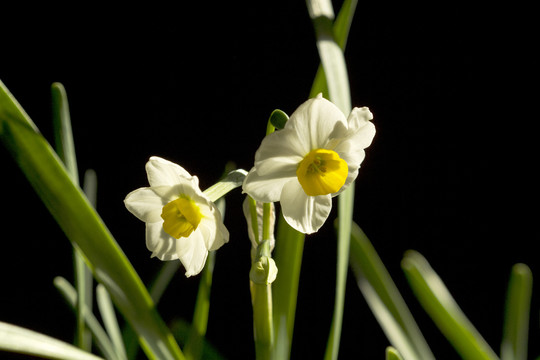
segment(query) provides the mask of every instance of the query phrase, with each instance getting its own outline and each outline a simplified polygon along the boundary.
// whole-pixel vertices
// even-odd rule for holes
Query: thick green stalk
[[[273,279],[271,279],[272,263],[270,244],[271,233],[273,230],[271,223],[271,203],[266,203],[262,204],[263,209],[262,216],[262,228],[260,232],[258,228],[257,211],[252,211],[254,203],[250,202],[250,208],[251,226],[256,226],[252,229],[254,234],[262,233],[262,238],[256,237],[257,247],[254,255],[252,259],[252,267],[250,273],[250,290],[252,298],[254,333],[256,356],[257,360],[270,360],[272,356],[274,341],[272,291],[272,285]]]

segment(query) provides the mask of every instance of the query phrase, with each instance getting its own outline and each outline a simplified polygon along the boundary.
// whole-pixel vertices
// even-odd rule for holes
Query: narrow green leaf
[[[334,36],[333,23],[334,15],[330,0],[307,0],[307,5],[315,30],[316,38],[316,42],[322,66],[324,70],[326,82],[328,89],[328,97],[341,111],[347,114],[351,111],[351,103],[349,81],[343,51]],[[349,8],[342,10],[347,12],[354,11],[354,6],[349,2]]]
[[[183,359],[182,354],[172,335],[157,312],[153,303],[141,280],[99,216],[92,207],[78,186],[73,183],[65,168],[48,143],[40,134],[37,128],[1,81],[0,84],[0,139],[10,152],[45,205],[74,245],[79,247],[96,279],[106,287],[116,305],[137,332],[142,346],[150,359]]]
[[[89,360],[99,360],[101,358],[79,349],[72,345],[59,340],[37,332],[7,323],[0,322],[0,350],[42,357],[43,358],[54,359]]]
[[[273,324],[275,335],[274,359],[278,360],[287,359],[290,357],[291,346],[292,342],[298,291],[298,286],[304,245],[305,235],[290,227],[281,215],[279,218],[278,228],[274,253],[274,259],[279,272],[277,277],[272,286],[273,318]]]
[[[210,305],[210,293],[212,284],[213,272],[215,263],[216,251],[210,251],[206,263],[201,275],[194,313],[191,327],[184,350],[185,357],[189,360],[194,360],[201,359],[205,335],[207,330]]]
[[[79,184],[78,171],[75,148],[72,131],[71,120],[68,99],[64,86],[60,83],[57,82],[52,84],[51,88],[52,100],[53,123],[55,143],[55,150],[64,163],[68,172],[72,178],[74,183]]]
[[[79,184],[78,170],[71,124],[70,114],[67,95],[65,89],[61,83],[53,83],[51,87],[52,100],[53,125],[55,141],[55,150],[65,165],[68,173],[75,184]],[[92,305],[93,297],[92,292],[93,286],[91,273],[85,263],[82,255],[77,247],[74,247],[73,253],[75,274],[75,280],[78,293],[78,300],[76,322],[76,343],[82,350],[91,351],[92,345],[90,331],[86,328],[83,314],[84,308],[92,309]]]
[[[400,351],[401,355],[406,359],[420,359],[427,360],[435,359],[400,293],[383,263],[367,236],[357,224],[353,222],[351,234],[350,263],[357,280],[358,285],[377,320],[393,346]]]
[[[431,267],[425,258],[419,253],[415,251],[407,251],[402,262],[402,267],[415,294],[422,306],[448,340],[465,360],[499,359],[493,351],[474,327],[459,307],[440,278]]]
[[[345,0],[335,21],[333,26],[334,38],[335,40],[342,50],[345,50],[349,33],[358,0]],[[321,92],[325,98],[329,98],[328,89],[326,82],[326,76],[322,65],[319,65],[313,83],[309,97],[312,98],[316,96]]]
[[[503,337],[501,345],[501,360],[523,360],[527,359],[527,353],[529,326],[530,309],[532,290],[532,273],[529,267],[524,264],[517,264],[513,266],[508,287],[503,332]]]
[[[400,355],[400,354],[395,348],[391,347],[387,347],[386,350],[386,355],[385,359],[388,360],[403,360],[403,359]]]
[[[159,302],[168,285],[180,267],[181,265],[180,261],[168,261],[163,263],[160,270],[150,285],[149,288],[150,296],[156,307]],[[126,349],[127,357],[130,359],[135,359],[139,349],[139,345],[137,340],[137,336],[133,328],[128,324],[126,324],[123,329],[122,333]]]
[[[331,0],[308,0],[307,5],[315,30],[319,55],[325,75],[329,98],[343,113],[348,114],[351,109],[351,104],[349,82],[343,51],[335,40],[332,22],[334,18]],[[337,359],[338,355],[342,324],[349,253],[350,233],[354,203],[354,188],[352,185],[340,195],[338,201],[338,218],[339,216],[336,285],[336,291],[334,313],[326,352],[325,359]],[[354,11],[354,7],[348,7],[345,12]]]
[[[243,181],[247,174],[245,170],[241,169],[237,169],[230,172],[221,180],[217,183],[205,190],[204,193],[211,201],[216,202],[220,198],[230,191],[242,185]]]
[[[82,312],[84,316],[84,320],[93,337],[94,337],[96,346],[108,360],[120,360],[111,341],[106,332],[92,312],[88,308],[84,308]],[[74,287],[64,278],[59,276],[54,279],[54,285],[59,291],[66,301],[74,311],[77,311],[78,302],[77,298],[78,294]]]
[[[102,320],[103,320],[107,333],[113,345],[118,358],[123,360],[127,360],[127,356],[121,333],[113,304],[107,291],[103,285],[99,284],[97,286],[96,293],[97,301]]]

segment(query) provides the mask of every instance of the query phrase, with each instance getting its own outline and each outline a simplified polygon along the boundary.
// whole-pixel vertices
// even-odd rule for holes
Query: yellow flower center
[[[177,239],[181,237],[187,237],[195,230],[196,230],[202,218],[202,215],[199,208],[192,199],[185,195],[181,195],[179,198],[166,204],[163,208],[161,216],[164,220],[163,227],[165,232]]]
[[[337,192],[345,183],[348,173],[348,165],[337,153],[331,150],[321,149],[316,149],[307,154],[299,164],[296,173],[299,181],[306,194],[310,196],[325,195]]]

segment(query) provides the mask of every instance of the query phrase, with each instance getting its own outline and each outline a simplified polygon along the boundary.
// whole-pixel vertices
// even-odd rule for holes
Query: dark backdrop
[[[537,192],[536,112],[530,106],[536,90],[528,10],[504,7],[476,8],[458,5],[397,8],[389,4],[359,3],[346,53],[354,106],[370,106],[378,132],[358,176],[354,220],[364,229],[390,271],[439,360],[458,357],[413,298],[399,265],[405,250],[414,249],[426,256],[471,320],[495,350],[499,352],[505,291],[511,265],[523,261],[538,275],[536,210]],[[69,98],[79,169],[94,168],[99,176],[98,211],[145,282],[150,280],[160,264],[144,247],[144,225],[126,211],[122,201],[128,192],[147,184],[144,164],[152,154],[175,161],[200,178],[202,189],[213,184],[229,160],[249,170],[271,111],[278,107],[290,114],[306,99],[319,62],[312,27],[303,2],[278,1],[262,5],[181,5],[180,9],[161,7],[118,9],[104,8],[68,9],[67,16],[52,8],[34,11],[35,17],[22,12],[4,13],[3,46],[0,56],[0,77],[51,142],[50,85],[57,80],[65,85]],[[57,274],[72,279],[71,247],[4,148],[0,147],[3,198],[0,319],[71,341],[74,318],[53,287],[52,280]],[[238,189],[227,198],[229,206],[225,222],[231,231],[231,240],[217,255],[208,337],[228,358],[253,358],[250,297],[248,287],[249,245],[240,208],[242,197]],[[335,242],[330,224],[306,240],[293,352],[293,358],[321,358],[324,351],[333,306]],[[369,358],[382,358],[387,341],[350,276],[347,292],[341,359],[364,353]],[[176,275],[159,308],[165,319],[191,318],[198,279]],[[534,291],[531,321],[531,356],[539,355],[538,297]]]

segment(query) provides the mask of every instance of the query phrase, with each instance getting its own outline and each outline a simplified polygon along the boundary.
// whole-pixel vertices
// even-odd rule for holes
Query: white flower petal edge
[[[328,217],[332,207],[332,198],[330,195],[310,196],[306,195],[298,181],[289,181],[283,188],[280,202],[285,220],[294,228],[302,233],[309,234],[317,232],[324,223]]]
[[[248,194],[257,201],[272,202],[280,201],[283,214],[289,225],[301,232],[309,234],[317,231],[326,220],[330,212],[332,204],[331,198],[339,194],[354,182],[357,176],[360,165],[365,157],[364,149],[370,145],[375,134],[375,127],[371,122],[373,116],[367,107],[354,108],[348,118],[333,104],[320,95],[305,102],[293,113],[283,129],[268,135],[262,142],[255,155],[255,163],[243,183],[243,192]],[[346,163],[347,167],[338,174],[342,182],[335,182],[336,168],[324,168],[325,155],[319,158],[308,155],[313,154],[330,153]],[[323,175],[312,175],[320,169],[333,175],[325,179]],[[308,172],[298,175],[301,162]],[[327,186],[320,187],[321,191],[315,191],[319,188],[317,181],[327,182]],[[300,175],[303,182],[298,181]]]
[[[190,175],[187,171],[180,166],[169,161],[158,157],[151,157],[146,165],[146,169],[150,187],[140,188],[128,194],[124,200],[126,208],[138,218],[146,223],[146,244],[153,256],[165,261],[179,259],[185,268],[187,277],[198,274],[203,268],[209,251],[216,250],[229,241],[229,233],[224,225],[218,208],[204,194],[198,187],[198,177]],[[199,222],[193,226],[192,232],[178,238],[173,237],[164,230],[164,221],[162,214],[165,205],[182,197],[189,199],[189,203],[197,213]]]

